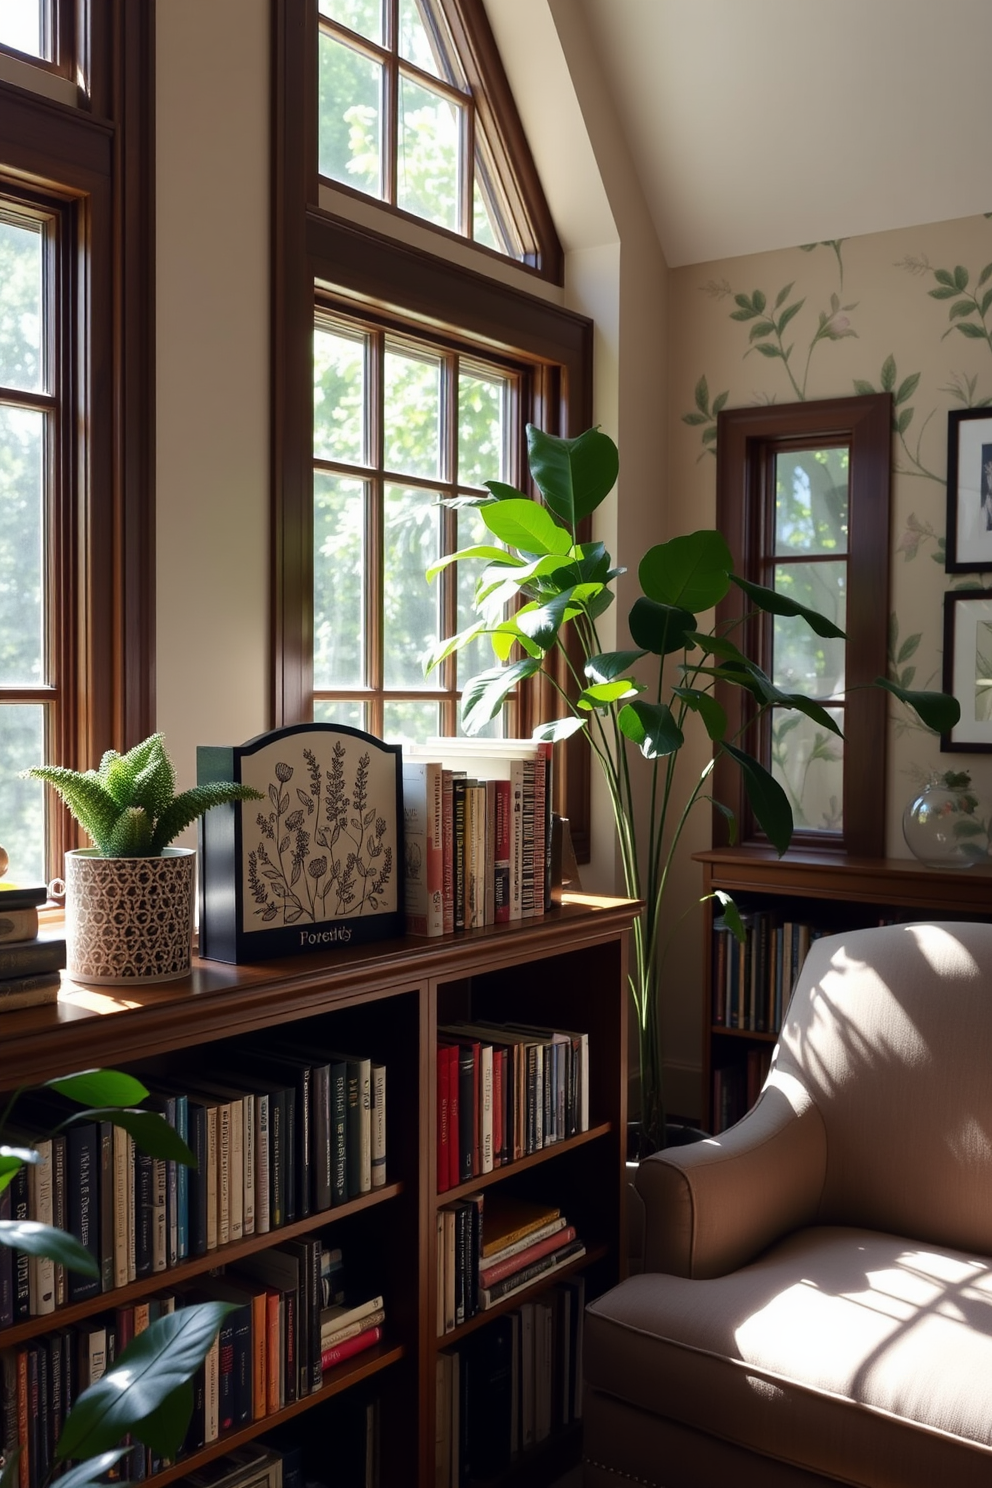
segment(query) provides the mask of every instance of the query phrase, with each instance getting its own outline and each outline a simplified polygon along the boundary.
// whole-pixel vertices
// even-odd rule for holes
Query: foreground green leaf
[[[636,600],[630,611],[628,622],[631,636],[635,643],[646,651],[658,656],[670,654],[686,649],[688,635],[695,631],[696,615],[680,607],[661,603],[643,596]]]
[[[874,684],[891,693],[913,709],[925,725],[937,733],[948,735],[959,721],[961,712],[959,701],[951,695],[929,691],[909,690],[883,677],[878,677]]]
[[[754,758],[734,745],[724,742],[722,748],[736,760],[741,769],[749,802],[758,823],[780,856],[788,849],[793,831],[792,810],[784,790],[767,769]]]
[[[742,945],[746,944],[746,931],[739,911],[735,902],[729,893],[722,890],[715,890],[712,897],[720,903],[723,916],[726,925],[731,931],[738,943]]]
[[[668,705],[636,701],[624,706],[617,715],[617,723],[623,734],[638,746],[646,759],[655,759],[675,753],[684,744],[684,737]]]
[[[107,1472],[131,1449],[124,1447],[119,1447],[111,1451],[104,1452],[71,1468],[58,1479],[61,1488],[105,1488]],[[0,1479],[0,1488],[7,1487]]]
[[[124,1110],[114,1107],[88,1110],[79,1116],[99,1121],[109,1121],[127,1131],[141,1152],[152,1157],[178,1162],[192,1168],[197,1166],[195,1155],[165,1118],[156,1112],[137,1110]]]
[[[729,548],[722,534],[714,530],[701,530],[653,547],[646,553],[639,566],[638,573],[642,591],[651,599],[697,613],[710,609],[722,599],[728,591],[733,562]]]
[[[594,427],[573,439],[548,435],[534,425],[527,425],[528,456],[530,471],[549,508],[573,530],[582,518],[589,515],[601,504],[616,482],[619,466],[617,450],[612,440]]]
[[[21,1250],[31,1255],[47,1258],[79,1273],[95,1277],[100,1274],[99,1266],[91,1255],[73,1235],[63,1230],[35,1221],[0,1221],[0,1244]]]
[[[562,557],[571,551],[572,541],[570,533],[558,525],[547,510],[534,501],[510,499],[483,508],[481,514],[486,527],[498,538],[509,546],[534,556],[554,555]]]
[[[147,1097],[149,1091],[139,1080],[124,1072],[106,1069],[94,1069],[46,1081],[44,1086],[84,1106],[135,1106]]]
[[[465,686],[462,697],[462,722],[467,733],[474,734],[495,716],[509,692],[523,680],[534,675],[542,666],[541,660],[527,657],[506,667],[493,668],[472,678]]]
[[[585,720],[572,715],[568,716],[542,724],[534,729],[531,737],[535,740],[549,742],[559,742],[570,737],[586,726]]]
[[[732,582],[744,592],[762,611],[780,616],[802,618],[814,632],[824,638],[846,638],[846,633],[823,615],[778,592],[750,582],[737,575],[731,575]]]

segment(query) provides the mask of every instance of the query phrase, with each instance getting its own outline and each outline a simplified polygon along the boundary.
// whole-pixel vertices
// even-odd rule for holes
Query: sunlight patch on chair
[[[906,927],[907,931],[914,939],[921,955],[934,972],[941,976],[946,975],[952,966],[960,974],[962,962],[966,964],[967,971],[976,976],[980,975],[980,970],[971,953],[965,950],[956,936],[944,926],[926,923]]]
[[[980,1167],[985,1172],[992,1164],[992,1142],[986,1132],[975,1118],[970,1116],[965,1118],[957,1132],[949,1133],[945,1139],[948,1148],[960,1165]]]

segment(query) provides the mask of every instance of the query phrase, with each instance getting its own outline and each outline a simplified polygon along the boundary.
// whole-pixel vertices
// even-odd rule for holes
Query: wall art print
[[[961,719],[951,733],[941,737],[941,749],[947,751],[992,752],[992,590],[953,590],[944,595],[944,669],[943,688],[957,696],[961,706]]]
[[[949,411],[948,418],[947,530],[946,572],[964,572],[992,568],[992,414],[987,407]]]
[[[405,920],[402,895],[403,833],[401,748],[345,725],[299,724],[260,735],[241,746],[197,748],[198,782],[225,778],[254,786],[264,799],[217,808],[200,819],[200,955],[229,962],[259,960],[375,940],[403,933]]]

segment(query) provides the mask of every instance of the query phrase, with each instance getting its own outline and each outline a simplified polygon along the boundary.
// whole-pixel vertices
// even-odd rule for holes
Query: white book
[[[386,1180],[386,1068],[383,1064],[373,1063],[370,1070],[371,1084],[371,1184],[373,1189],[385,1186]]]
[[[372,1184],[371,1115],[371,1059],[360,1059],[359,1117],[360,1121],[360,1193],[371,1192]]]
[[[256,1115],[255,1170],[254,1188],[255,1192],[255,1225],[257,1233],[268,1233],[270,1229],[270,1178],[269,1093],[257,1093],[254,1098]]]
[[[106,1327],[83,1325],[78,1335],[79,1343],[78,1369],[79,1375],[78,1387],[80,1393],[98,1381],[106,1371],[107,1359],[107,1338]]]
[[[231,1103],[222,1102],[217,1107],[217,1245],[227,1244],[231,1237],[230,1224],[231,1190]]]
[[[206,1213],[207,1250],[216,1249],[218,1242],[218,1111],[216,1105],[206,1105],[206,1174],[207,1178]]]
[[[480,1049],[479,1076],[480,1082],[480,1152],[481,1172],[484,1174],[493,1171],[493,1050],[491,1044],[481,1044]]]
[[[256,1097],[250,1093],[245,1093],[242,1112],[244,1149],[243,1178],[244,1199],[243,1206],[243,1232],[245,1236],[253,1235],[255,1231],[256,1112]]]
[[[455,1261],[455,1248],[456,1218],[454,1209],[447,1208],[442,1211],[444,1226],[444,1249],[443,1266],[444,1288],[444,1333],[453,1331],[455,1327],[456,1268]]]
[[[231,1100],[230,1109],[230,1171],[229,1206],[230,1227],[229,1232],[231,1241],[240,1240],[244,1233],[244,1168],[243,1099]]]
[[[136,1281],[136,1241],[137,1237],[136,1222],[137,1215],[136,1202],[137,1152],[134,1140],[128,1133],[127,1140],[126,1177],[126,1253],[128,1282]]]
[[[445,1251],[444,1212],[439,1210],[436,1214],[436,1240],[435,1273],[436,1301],[436,1336],[441,1337],[445,1332]]]
[[[40,1162],[28,1165],[28,1214],[30,1219],[49,1226],[53,1225],[52,1146],[51,1137],[32,1140],[32,1145],[38,1154]],[[32,1317],[55,1312],[55,1262],[48,1257],[29,1255],[29,1310]],[[96,1222],[95,1207],[91,1215],[91,1224]]]
[[[122,1287],[128,1284],[128,1135],[122,1127],[114,1126],[112,1130],[113,1181],[114,1187],[114,1287]]]

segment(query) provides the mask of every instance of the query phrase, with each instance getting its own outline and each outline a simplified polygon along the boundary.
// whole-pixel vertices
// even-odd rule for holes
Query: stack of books
[[[0,1012],[57,1002],[60,983],[60,970],[66,966],[66,945],[63,935],[41,932],[39,924],[38,907],[47,901],[47,890],[44,886],[22,887],[0,884]]]
[[[440,1028],[437,1061],[437,1192],[442,1192],[589,1129],[589,1041],[586,1033],[521,1024],[479,1022],[446,1024]]]
[[[435,739],[426,745],[403,745],[403,775],[405,862],[405,902],[408,933],[431,937],[481,926],[541,916],[551,907],[552,745],[530,740]]]
[[[437,1213],[437,1335],[444,1336],[478,1313],[489,1310],[563,1266],[585,1255],[585,1245],[557,1206],[490,1190],[444,1206]]]

